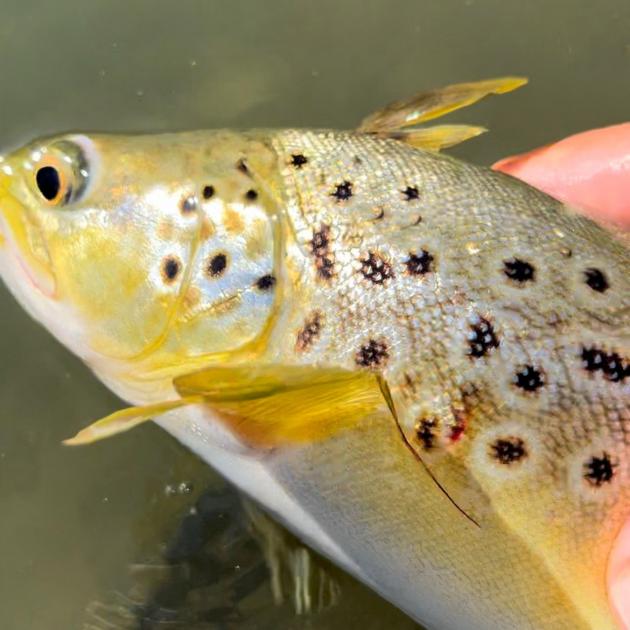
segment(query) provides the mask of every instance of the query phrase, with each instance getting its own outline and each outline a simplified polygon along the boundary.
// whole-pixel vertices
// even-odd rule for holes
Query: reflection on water
[[[489,0],[271,0],[267,2],[204,0],[136,0],[132,3],[70,0],[59,2],[4,0],[0,30],[0,141],[5,147],[38,135],[70,129],[141,131],[222,126],[352,126],[371,109],[422,88],[509,73],[527,74],[533,81],[529,88],[459,113],[456,120],[489,126],[493,132],[457,150],[458,154],[481,163],[582,129],[626,120],[630,94],[630,4],[625,0],[558,0],[554,2]],[[357,583],[328,567],[342,592],[337,604],[311,616],[297,616],[289,599],[276,607],[266,562],[238,498],[201,462],[152,425],[87,448],[69,450],[58,443],[90,420],[116,408],[119,403],[79,364],[24,315],[2,289],[0,355],[4,358],[0,383],[0,555],[0,627],[10,630],[93,628],[345,628],[349,621],[369,627],[412,628],[410,621]]]

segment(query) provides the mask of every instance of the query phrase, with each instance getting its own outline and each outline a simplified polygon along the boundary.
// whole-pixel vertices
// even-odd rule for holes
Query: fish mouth
[[[6,172],[0,175],[0,251],[3,255],[4,261],[1,271],[6,280],[7,275],[17,276],[15,280],[24,279],[34,291],[49,299],[54,298],[56,291],[56,283],[42,230],[35,218],[22,203],[9,192]]]

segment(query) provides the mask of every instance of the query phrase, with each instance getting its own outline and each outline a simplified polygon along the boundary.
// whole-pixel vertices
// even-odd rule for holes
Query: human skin
[[[573,135],[557,142],[526,153],[506,158],[496,163],[493,168],[514,176],[568,203],[577,205],[587,214],[598,221],[630,229],[630,121]]]
[[[492,167],[520,179],[566,202],[581,208],[592,218],[609,226],[630,230],[630,122],[583,132],[529,152],[501,160]],[[618,618],[622,630],[630,630],[630,519],[628,519],[617,539],[610,556],[608,572],[608,590],[611,606]]]

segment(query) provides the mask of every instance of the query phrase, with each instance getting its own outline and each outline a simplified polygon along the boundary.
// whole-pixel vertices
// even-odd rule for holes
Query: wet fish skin
[[[241,426],[199,404],[166,413],[159,422],[310,542],[430,628],[613,628],[605,590],[605,564],[612,541],[630,510],[630,427],[628,363],[629,255],[624,243],[553,199],[509,177],[370,133],[291,130],[245,133],[215,132],[139,137],[71,137],[43,144],[76,143],[95,167],[84,197],[66,207],[46,205],[34,193],[31,171],[20,166],[40,151],[41,142],[5,159],[0,198],[5,244],[0,253],[2,275],[24,305],[126,400],[141,405],[178,397],[172,381],[209,365],[286,366],[375,371],[386,382],[394,409],[384,403],[349,429],[335,431],[333,414],[327,437],[272,449],[244,441]],[[179,257],[174,283],[165,264]],[[183,201],[195,197],[190,215]]]

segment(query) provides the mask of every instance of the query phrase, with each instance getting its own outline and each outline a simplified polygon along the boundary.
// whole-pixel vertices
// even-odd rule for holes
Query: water
[[[528,0],[269,0],[264,2],[230,0],[39,1],[3,0],[0,24],[0,142],[7,147],[38,135],[64,130],[149,131],[215,127],[290,126],[351,127],[373,108],[426,87],[510,73],[529,75],[533,84],[518,93],[487,101],[453,119],[489,126],[493,132],[456,150],[457,154],[481,164],[585,128],[627,121],[630,98],[630,5],[627,0]],[[297,617],[290,605],[275,607],[262,555],[249,531],[240,501],[210,469],[152,425],[85,449],[66,449],[59,442],[93,419],[120,405],[80,364],[25,315],[3,289],[0,303],[2,375],[0,382],[0,627],[7,630],[65,630],[77,628],[345,628],[348,624],[403,629],[414,627],[403,615],[349,578],[337,575],[341,588],[340,603],[323,614]],[[173,623],[139,622],[143,615]]]

